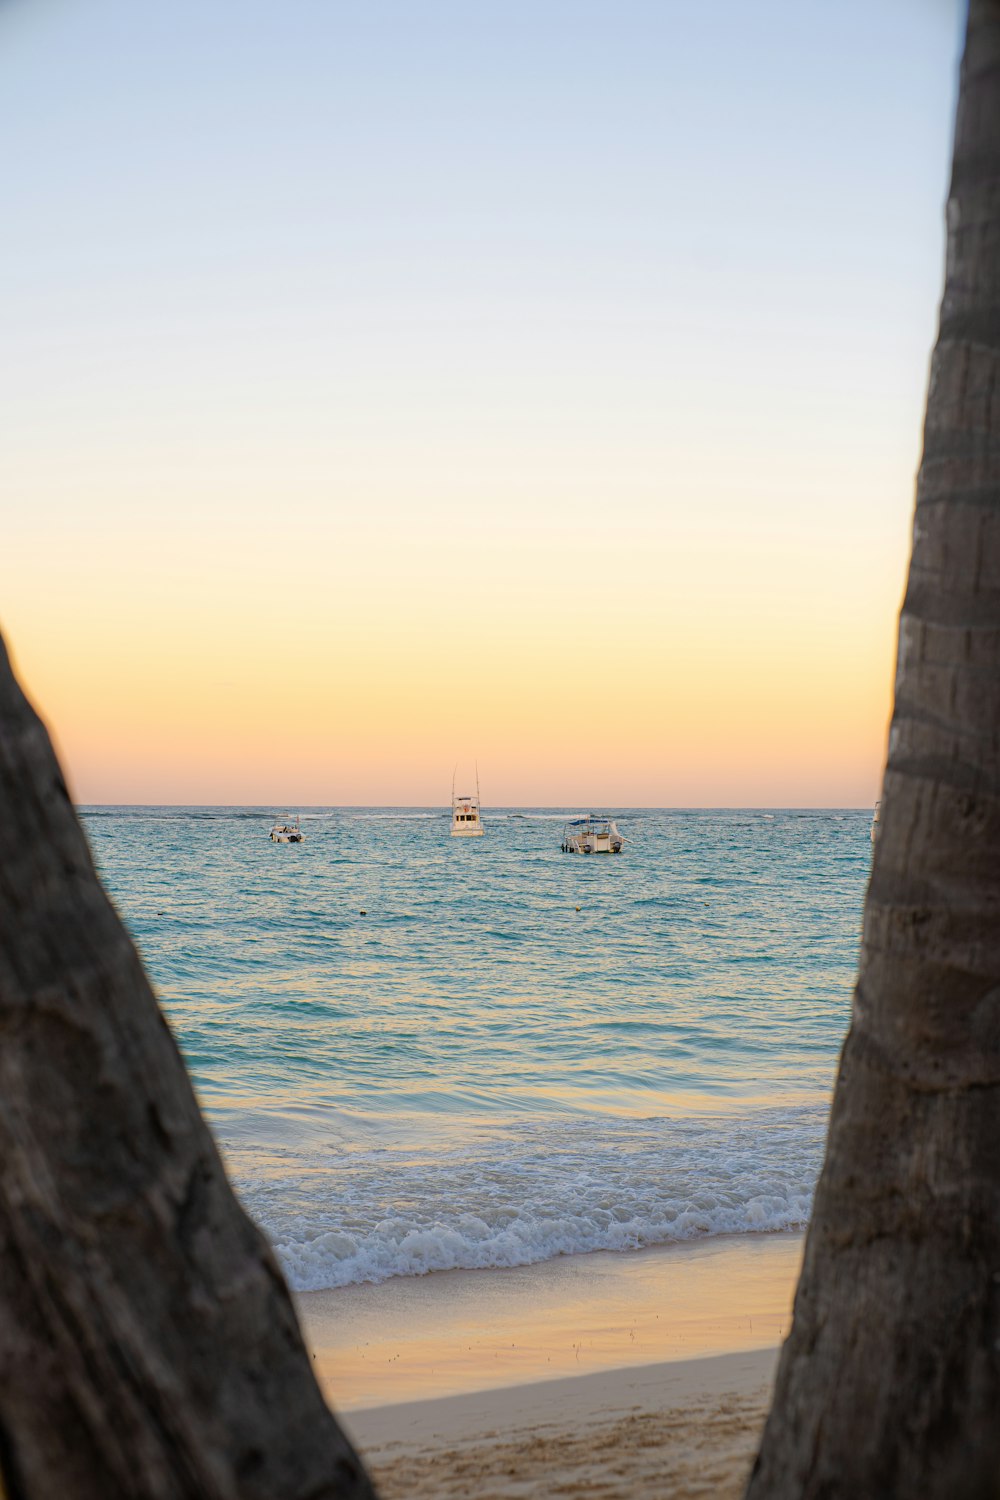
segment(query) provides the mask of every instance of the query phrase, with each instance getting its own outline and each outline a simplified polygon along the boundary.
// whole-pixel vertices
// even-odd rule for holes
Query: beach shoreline
[[[787,1332],[803,1236],[785,1233],[722,1237],[631,1252],[571,1256],[529,1267],[441,1273],[325,1292],[302,1293],[296,1298],[323,1390],[375,1475],[383,1498],[548,1496],[557,1482],[560,1496],[739,1496],[746,1478],[767,1409],[780,1341]]]
[[[632,1251],[566,1256],[524,1267],[450,1271],[296,1295],[297,1305],[325,1392],[338,1411],[386,1406],[641,1365],[693,1359],[778,1346],[788,1329],[792,1296],[801,1260],[802,1234],[784,1232],[713,1237]]]

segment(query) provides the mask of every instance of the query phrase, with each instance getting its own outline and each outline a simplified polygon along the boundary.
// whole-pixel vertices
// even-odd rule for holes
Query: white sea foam
[[[243,1199],[270,1235],[293,1288],[310,1291],[444,1270],[518,1266],[590,1251],[624,1251],[707,1236],[795,1229],[806,1224],[821,1150],[824,1111],[808,1109],[760,1112],[742,1119],[668,1121],[588,1120],[495,1132],[474,1145],[428,1152],[386,1149],[292,1162],[285,1154],[277,1171],[241,1183]]]

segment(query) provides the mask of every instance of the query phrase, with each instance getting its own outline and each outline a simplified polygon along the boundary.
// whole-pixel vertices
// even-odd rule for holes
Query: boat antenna
[[[452,787],[451,791],[452,805],[454,808],[455,796],[455,786],[457,774],[457,762],[453,770]]]
[[[476,787],[476,794],[477,806],[481,806],[478,765],[477,759],[475,763]]]

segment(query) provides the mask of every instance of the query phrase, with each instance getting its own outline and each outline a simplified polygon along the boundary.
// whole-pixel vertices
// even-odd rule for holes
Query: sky
[[[478,761],[484,805],[862,806],[879,794],[927,376],[942,281],[943,223],[961,22],[959,0],[503,0],[234,1],[0,0],[0,119],[4,229],[0,242],[0,625],[24,687],[52,729],[74,796],[83,803],[441,804]]]

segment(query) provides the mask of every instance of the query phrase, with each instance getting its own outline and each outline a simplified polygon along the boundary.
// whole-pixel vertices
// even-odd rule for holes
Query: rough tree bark
[[[373,1489],[318,1391],[283,1279],[270,1248],[236,1203],[174,1045],[128,937],[100,886],[44,728],[19,692],[0,643],[0,1471],[10,1500],[371,1500]]]
[[[957,1500],[1000,1496],[1000,0],[972,0],[961,78],[948,218],[948,255],[938,343],[933,357],[908,586],[901,617],[895,707],[851,1031],[845,1045],[791,1334],[782,1353],[772,1412],[747,1493],[754,1500],[885,1497]]]

